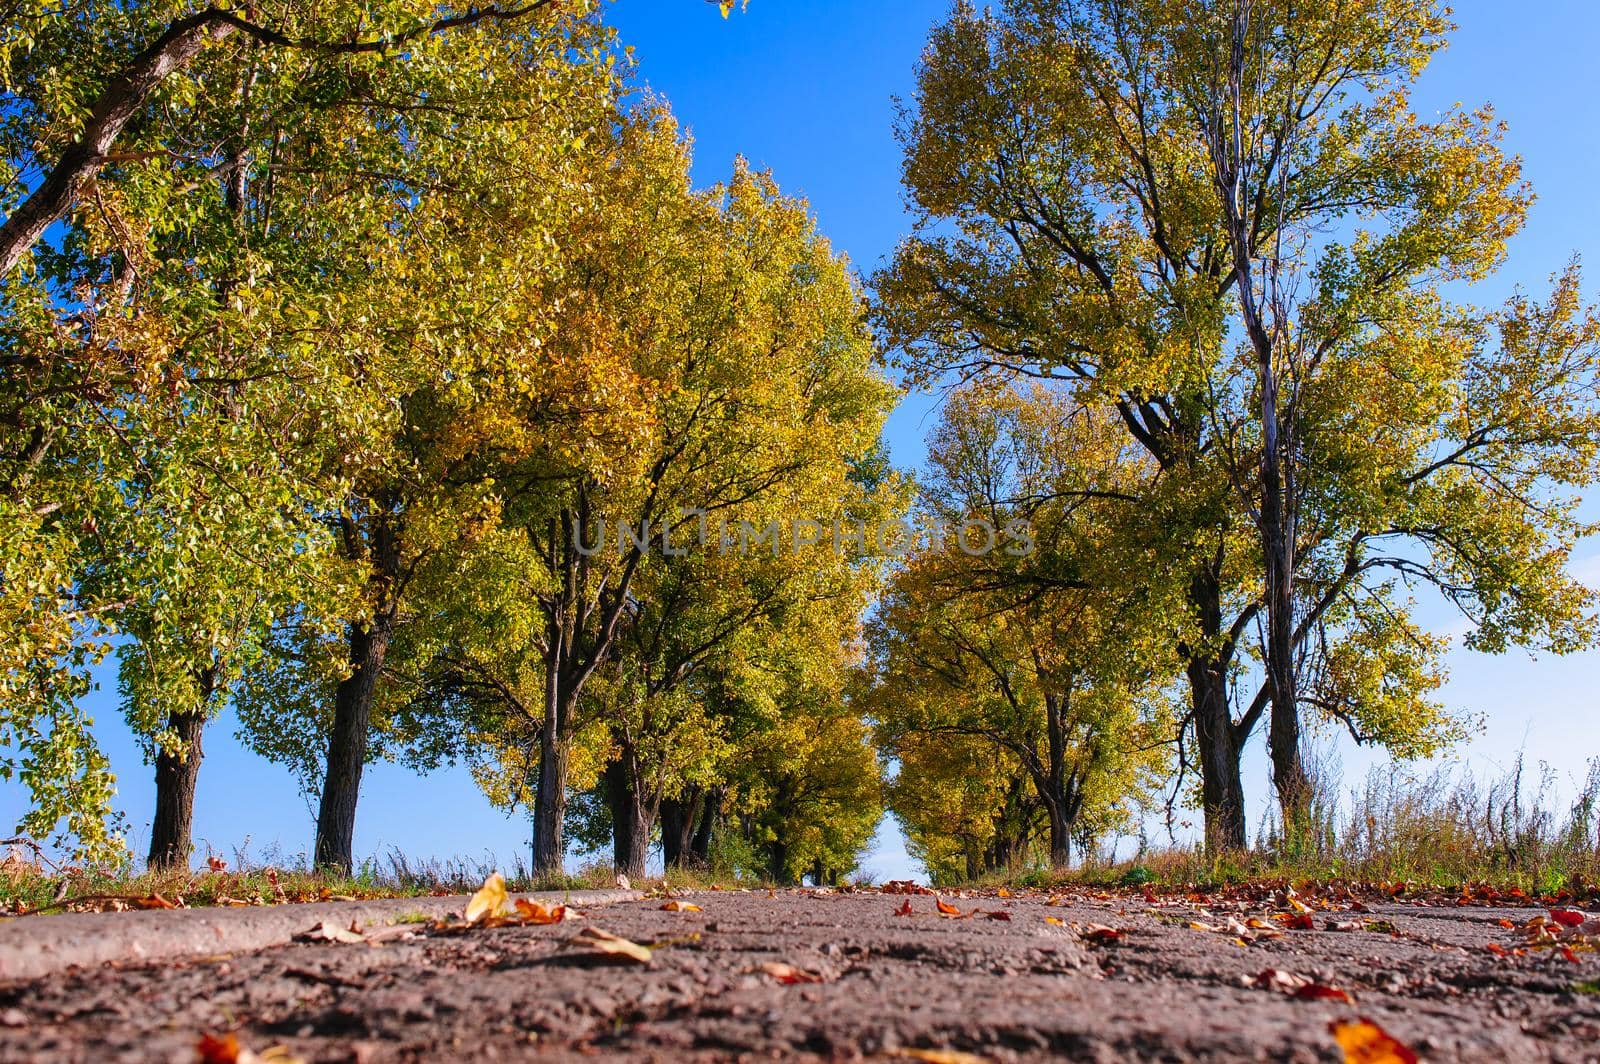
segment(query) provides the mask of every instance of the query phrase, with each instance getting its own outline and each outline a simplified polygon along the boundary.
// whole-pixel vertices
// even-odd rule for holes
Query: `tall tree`
[[[609,208],[588,218],[577,245],[585,249],[555,297],[565,324],[555,339],[556,357],[612,365],[608,397],[617,409],[638,412],[634,430],[605,445],[513,465],[507,472],[508,512],[528,536],[545,628],[540,645],[545,688],[535,835],[535,868],[543,874],[561,870],[567,747],[581,727],[583,689],[616,651],[619,634],[638,612],[641,571],[667,550],[667,528],[694,535],[703,521],[713,536],[770,543],[767,523],[804,495],[803,476],[839,484],[846,459],[871,449],[890,393],[870,367],[870,347],[846,267],[819,237],[802,204],[779,195],[771,179],[739,165],[730,184],[702,193],[689,192],[686,152],[671,122],[647,113],[624,125],[600,194]]]
[[[1083,815],[1118,806],[1149,784],[1149,774],[1162,765],[1170,727],[1158,694],[1172,673],[1163,611],[1147,587],[1125,581],[1123,574],[1140,568],[1138,556],[1123,553],[1121,519],[1137,500],[1142,470],[1124,456],[1125,439],[1115,423],[1039,387],[1026,397],[1008,388],[977,387],[952,397],[930,448],[931,475],[922,496],[928,512],[957,531],[945,547],[929,545],[896,574],[875,628],[879,729],[893,748],[898,736],[949,735],[984,739],[1004,748],[1026,774],[1048,819],[1049,864],[1066,868]],[[1027,528],[1033,543],[981,552],[968,532],[980,520],[993,529]]]
[[[1389,578],[1435,584],[1493,631],[1516,618],[1513,641],[1567,648],[1585,596],[1560,570],[1576,527],[1571,510],[1548,507],[1551,483],[1586,484],[1592,440],[1592,348],[1566,283],[1553,300],[1569,324],[1512,385],[1491,337],[1499,321],[1521,336],[1545,315],[1525,301],[1495,315],[1450,305],[1441,285],[1485,275],[1520,222],[1527,195],[1487,113],[1453,113],[1426,123],[1409,112],[1408,89],[1449,28],[1433,3],[1398,0],[1346,10],[1339,4],[1018,0],[982,16],[964,3],[935,32],[905,124],[906,179],[920,211],[919,230],[878,280],[884,330],[920,370],[1040,374],[1074,382],[1084,403],[1110,408],[1162,473],[1152,516],[1188,567],[1188,624],[1180,637],[1212,847],[1245,843],[1238,752],[1265,715],[1269,718],[1275,782],[1286,822],[1303,820],[1308,791],[1299,753],[1300,719],[1339,701],[1307,688],[1301,665],[1327,639],[1375,651],[1373,619]],[[1425,525],[1406,520],[1407,490],[1438,491],[1510,503],[1517,534],[1494,540],[1469,508],[1433,510]],[[1406,703],[1417,712],[1408,743],[1433,726],[1437,740],[1454,729],[1425,698],[1427,668],[1414,660]],[[1254,697],[1231,698],[1231,685],[1250,675],[1240,652],[1260,618],[1266,674]],[[1407,625],[1387,628],[1388,650],[1427,657],[1435,651]],[[1380,380],[1396,382],[1421,415],[1397,424]],[[1471,397],[1485,392],[1508,397],[1505,416],[1484,417]],[[1496,455],[1483,466],[1449,457],[1462,445]],[[1425,369],[1426,378],[1383,377],[1383,367]],[[1467,569],[1484,594],[1456,592]],[[1373,609],[1329,613],[1364,597]],[[1549,408],[1515,399],[1549,394]]]
[[[370,171],[385,176],[362,205],[379,219],[380,230],[359,265],[360,293],[340,342],[341,363],[323,384],[337,393],[316,429],[330,445],[326,475],[344,488],[336,507],[322,511],[341,557],[357,573],[361,591],[346,600],[339,648],[312,633],[285,630],[286,659],[303,667],[271,670],[247,687],[242,711],[251,741],[261,752],[294,762],[319,798],[315,860],[319,865],[349,868],[362,768],[382,748],[374,740],[390,652],[400,630],[427,607],[413,600],[427,569],[498,518],[493,454],[549,447],[556,431],[580,438],[600,366],[549,365],[543,351],[553,314],[542,298],[562,267],[552,235],[586,207],[583,174],[596,160],[582,145],[613,120],[614,84],[609,35],[588,21],[560,21],[536,36],[488,31],[431,41],[435,54],[363,90],[413,100],[403,126],[378,125],[387,157]],[[499,418],[508,394],[538,410],[539,423],[511,427]],[[320,751],[306,748],[310,736],[320,736]],[[330,652],[341,660],[331,672],[326,666]],[[350,113],[366,113],[356,99]]]

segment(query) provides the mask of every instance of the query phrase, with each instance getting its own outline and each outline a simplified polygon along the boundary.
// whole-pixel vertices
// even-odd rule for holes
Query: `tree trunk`
[[[209,715],[204,707],[199,712],[187,713],[174,712],[169,715],[169,726],[183,744],[176,752],[158,748],[155,759],[156,802],[147,866],[153,871],[187,868],[192,848],[192,828],[195,794],[202,757],[202,734]],[[210,683],[202,682],[202,706],[209,705]]]
[[[1059,695],[1045,694],[1048,749],[1047,778],[1037,780],[1039,796],[1046,808],[1049,818],[1049,853],[1052,870],[1066,870],[1070,867],[1071,833],[1076,819],[1077,803],[1069,796],[1066,778],[1066,716],[1070,703],[1070,693]],[[1041,681],[1045,679],[1041,669]]]
[[[1243,850],[1247,845],[1244,795],[1241,772],[1242,738],[1232,722],[1225,667],[1213,659],[1190,660],[1187,669],[1200,758],[1206,851],[1213,855],[1229,851]]]
[[[769,849],[769,875],[771,882],[780,886],[789,884],[788,860],[789,854],[789,847],[786,841],[779,839],[771,843]]]
[[[710,847],[716,826],[721,815],[722,793],[720,788],[711,788],[704,798],[700,813],[699,821],[691,841],[690,854],[700,867],[710,868]]]
[[[704,797],[697,787],[687,792],[682,798],[662,800],[659,809],[659,819],[661,826],[663,857],[665,866],[669,868],[682,868],[692,854],[694,837],[699,821]]]
[[[617,874],[640,879],[645,875],[649,843],[654,827],[655,805],[642,795],[635,779],[631,758],[626,754],[607,766],[604,774],[608,804],[612,815],[615,870]]]
[[[1294,631],[1293,573],[1295,568],[1292,514],[1288,512],[1287,493],[1275,456],[1270,455],[1264,465],[1263,545],[1266,564],[1267,636],[1265,663],[1270,691],[1269,748],[1273,769],[1273,782],[1279,798],[1285,841],[1303,840],[1308,832],[1311,788],[1301,755]]]
[[[1051,868],[1055,870],[1066,870],[1070,867],[1071,857],[1071,823],[1066,814],[1063,802],[1046,798],[1045,803],[1049,819],[1049,857]]]
[[[571,722],[571,709],[557,671],[546,686],[545,722],[540,734],[540,772],[535,801],[534,819],[533,873],[537,878],[552,878],[564,874],[565,843],[564,826],[570,753],[570,742],[565,733]]]
[[[352,673],[338,684],[317,825],[314,858],[317,867],[348,873],[353,866],[353,838],[357,805],[368,744],[372,704],[391,634],[392,617],[383,611],[370,625],[350,625],[348,637]]]

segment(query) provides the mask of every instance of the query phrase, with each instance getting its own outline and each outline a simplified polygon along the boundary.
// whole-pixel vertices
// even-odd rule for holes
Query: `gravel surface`
[[[945,898],[962,916],[937,914],[935,897],[864,893],[716,892],[686,898],[702,912],[663,912],[661,898],[596,907],[556,925],[459,929],[398,925],[382,943],[318,941],[159,964],[144,961],[70,970],[43,978],[0,983],[0,1061],[196,1060],[200,1036],[230,1033],[257,1054],[276,1046],[305,1061],[418,1061],[524,1059],[750,1060],[971,1059],[927,1053],[937,1049],[989,1060],[1340,1061],[1330,1023],[1365,1016],[1429,1061],[1600,1061],[1600,954],[1526,948],[1518,927],[1545,910],[1453,905],[1373,904],[1311,914],[1312,930],[1229,932],[1228,919],[1279,926],[1285,899],[975,897]],[[647,965],[612,956],[572,939],[594,927],[655,948]],[[1292,996],[1297,977],[1323,988]],[[1323,995],[1334,990],[1347,991],[1353,1004]]]

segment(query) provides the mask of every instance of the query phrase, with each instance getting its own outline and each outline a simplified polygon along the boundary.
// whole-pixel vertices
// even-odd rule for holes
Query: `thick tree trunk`
[[[1211,855],[1244,849],[1247,845],[1244,795],[1241,770],[1242,740],[1231,718],[1225,666],[1213,660],[1190,660],[1187,669],[1200,758],[1206,849]]]
[[[669,868],[682,868],[692,855],[694,838],[699,822],[704,796],[696,787],[687,792],[682,798],[662,800],[659,810],[664,865]]]
[[[790,881],[788,868],[789,848],[788,844],[784,839],[773,840],[769,847],[769,877],[772,883],[779,885],[788,885]]]
[[[631,758],[625,755],[610,764],[605,771],[607,800],[612,816],[615,872],[633,878],[644,878],[648,849],[655,822],[656,804],[640,793],[631,764]]]
[[[325,777],[318,816],[315,849],[315,866],[348,873],[353,865],[353,840],[356,811],[368,744],[372,704],[391,635],[392,618],[382,614],[369,625],[351,625],[348,633],[351,674],[339,684],[335,692],[334,719],[330,734]]]
[[[1207,852],[1214,855],[1247,847],[1245,801],[1240,762],[1244,746],[1257,721],[1254,710],[1238,723],[1233,722],[1229,693],[1229,671],[1235,651],[1234,642],[1223,630],[1219,556],[1210,564],[1197,568],[1189,587],[1189,603],[1202,638],[1190,651],[1186,669],[1199,752]]]
[[[1049,819],[1049,857],[1052,870],[1067,870],[1071,865],[1071,822],[1066,814],[1064,803],[1047,799],[1045,803]]]
[[[572,707],[558,675],[547,684],[544,726],[540,738],[540,772],[535,801],[534,819],[533,872],[536,877],[558,877],[564,873],[565,844],[564,829],[570,749],[566,732],[570,724]]]
[[[203,709],[199,712],[169,714],[169,726],[183,744],[177,752],[158,748],[155,760],[156,803],[147,866],[153,871],[187,868],[192,848],[192,828],[195,794],[202,757],[202,735],[209,714]],[[210,691],[206,688],[202,705],[208,703]]]

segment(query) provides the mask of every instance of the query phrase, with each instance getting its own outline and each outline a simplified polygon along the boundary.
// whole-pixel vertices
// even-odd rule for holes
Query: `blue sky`
[[[609,17],[636,51],[641,79],[666,98],[696,141],[696,180],[708,184],[727,176],[736,153],[772,170],[785,190],[808,197],[823,229],[863,272],[871,272],[907,227],[899,183],[899,152],[891,136],[895,95],[907,95],[928,28],[948,10],[946,0],[752,0],[748,12],[723,21],[714,5],[694,0],[612,0]],[[1550,0],[1524,5],[1495,0],[1462,0],[1455,6],[1460,32],[1425,77],[1417,104],[1422,111],[1490,102],[1509,125],[1509,149],[1520,155],[1539,199],[1500,276],[1477,287],[1478,299],[1497,302],[1518,284],[1536,291],[1573,256],[1600,249],[1600,216],[1592,191],[1600,162],[1600,63],[1600,10],[1585,0]],[[1473,772],[1497,772],[1524,749],[1532,762],[1547,762],[1563,781],[1581,775],[1587,759],[1600,755],[1600,653],[1534,661],[1521,652],[1495,659],[1456,651],[1447,696],[1452,705],[1484,715],[1485,730],[1455,755]],[[495,811],[461,770],[419,778],[392,764],[368,768],[357,822],[356,853],[364,856],[400,846],[411,856],[509,858],[527,844],[526,819]],[[313,813],[287,773],[242,750],[232,737],[234,721],[226,714],[208,730],[196,812],[196,844],[227,854],[243,843],[256,860],[275,850],[290,860],[311,845]],[[100,736],[119,774],[119,804],[127,813],[136,852],[143,854],[153,800],[151,773],[119,719],[111,676],[91,699]],[[915,466],[935,414],[929,396],[909,396],[890,421],[888,436],[897,464]],[[866,865],[882,879],[914,871],[891,824],[886,824]],[[1355,785],[1382,757],[1338,743],[1346,784]],[[1266,766],[1257,742],[1247,760],[1247,782],[1258,810],[1266,800]],[[1578,551],[1574,569],[1600,582],[1600,544],[1588,543]],[[17,819],[24,795],[13,785],[0,786],[0,823]],[[1452,617],[1430,611],[1440,631],[1451,630]]]

